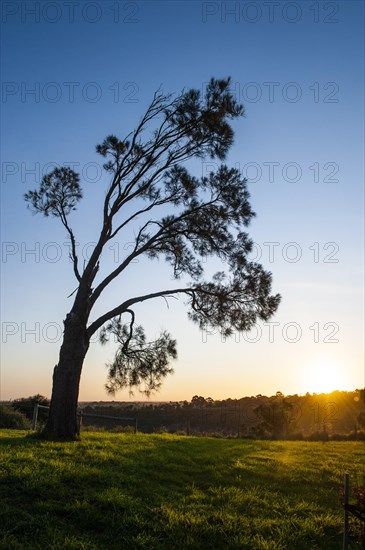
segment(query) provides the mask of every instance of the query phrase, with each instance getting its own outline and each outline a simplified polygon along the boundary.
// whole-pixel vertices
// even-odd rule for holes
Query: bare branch
[[[178,288],[176,289],[171,289],[132,298],[124,302],[115,308],[102,315],[89,326],[87,330],[88,336],[90,337],[106,322],[111,319],[120,315],[128,310],[133,304],[144,302],[144,301],[160,297],[168,297],[178,293],[191,294],[194,290],[190,288]]]
[[[73,232],[68,223],[66,214],[63,207],[61,205],[60,212],[60,218],[62,223],[66,229],[69,235],[71,243],[71,257],[73,264],[74,274],[79,283],[81,280],[81,276],[78,269],[78,257],[76,251],[76,241]]]
[[[130,342],[133,336],[133,328],[135,320],[135,315],[133,310],[129,309],[128,309],[124,311],[128,313],[131,315],[130,330],[129,335],[127,339],[124,343],[122,349],[123,352],[125,353],[128,349],[129,342]]]

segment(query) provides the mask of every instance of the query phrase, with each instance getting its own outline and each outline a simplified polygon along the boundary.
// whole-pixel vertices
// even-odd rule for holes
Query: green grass
[[[95,549],[266,549],[340,549],[342,542],[342,511],[339,504],[338,488],[346,471],[358,474],[364,471],[364,444],[359,442],[279,442],[219,439],[163,435],[85,433],[80,443],[53,443],[24,437],[24,432],[3,429],[0,434],[0,548],[5,550],[20,549],[88,550]]]

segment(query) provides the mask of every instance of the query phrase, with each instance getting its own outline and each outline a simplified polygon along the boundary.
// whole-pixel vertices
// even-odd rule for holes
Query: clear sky
[[[71,220],[82,257],[86,257],[100,229],[100,208],[109,177],[101,173],[101,157],[95,154],[95,145],[111,132],[122,138],[133,129],[158,86],[168,93],[191,87],[202,89],[210,77],[232,76],[233,89],[246,108],[246,117],[234,123],[236,138],[226,164],[238,167],[248,179],[252,205],[257,214],[249,229],[255,244],[253,256],[273,273],[274,291],[282,295],[281,307],[271,322],[224,342],[218,333],[203,333],[188,321],[183,301],[172,300],[168,309],[162,299],[136,308],[138,319],[151,337],[165,327],[177,338],[179,355],[173,376],[168,377],[155,400],[184,400],[198,394],[215,399],[281,392],[288,394],[364,387],[364,298],[363,294],[364,242],[364,4],[360,1],[233,2],[161,1],[122,2],[106,0],[102,2],[2,2],[2,157],[1,204],[2,217],[1,310],[2,352],[0,400],[40,393],[50,396],[52,371],[57,361],[62,332],[62,321],[72,304],[68,296],[75,288],[65,232],[56,220],[30,215],[22,195],[39,184],[42,175],[57,165],[68,165],[80,172],[85,197]],[[98,313],[120,301],[118,296],[170,288],[173,284],[167,264],[145,260],[138,263],[108,291],[98,307]],[[93,342],[85,361],[80,390],[80,400],[105,400],[106,364],[115,350]],[[131,236],[126,234],[125,241],[114,241],[103,257],[104,269],[112,268],[130,245]],[[208,163],[195,163],[194,170],[197,177],[212,169]],[[128,390],[119,393],[115,399],[128,400]]]

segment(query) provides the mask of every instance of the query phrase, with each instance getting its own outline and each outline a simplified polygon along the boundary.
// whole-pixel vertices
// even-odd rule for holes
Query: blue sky
[[[2,339],[1,400],[36,393],[50,395],[52,369],[57,361],[62,321],[72,304],[67,297],[76,286],[67,254],[66,235],[57,221],[30,215],[23,200],[23,193],[36,187],[43,173],[56,164],[73,165],[81,174],[85,197],[71,221],[84,256],[99,233],[101,204],[108,181],[94,147],[112,132],[122,138],[134,128],[157,87],[175,94],[188,87],[203,89],[210,77],[232,76],[232,88],[245,106],[246,117],[234,123],[236,139],[226,163],[238,167],[248,179],[252,205],[257,215],[250,228],[257,258],[273,273],[274,291],[282,294],[282,304],[271,325],[259,326],[257,332],[223,342],[219,334],[204,334],[188,321],[182,301],[173,302],[168,310],[162,302],[145,304],[135,311],[150,335],[166,327],[178,340],[179,359],[157,398],[163,400],[190,399],[194,393],[219,398],[267,393],[301,393],[333,389],[353,389],[364,385],[363,303],[364,121],[363,2],[108,2],[2,2],[2,179],[1,183],[2,235]],[[173,284],[165,263],[141,261],[108,291],[98,307],[100,312],[112,305],[120,294],[161,289]],[[104,349],[93,343],[85,363],[80,390],[80,400],[105,399],[105,364],[113,355],[113,346]],[[104,253],[104,270],[110,269],[132,240],[132,233]],[[196,162],[192,167],[197,176],[205,173],[211,166]],[[128,391],[118,394],[119,400],[128,398]]]

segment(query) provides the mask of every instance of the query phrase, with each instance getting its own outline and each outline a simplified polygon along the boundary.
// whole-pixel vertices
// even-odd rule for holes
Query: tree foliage
[[[19,411],[14,409],[9,405],[4,404],[0,404],[0,428],[21,429],[30,429],[30,423],[26,416]]]
[[[260,404],[254,411],[255,413],[261,420],[260,428],[268,433],[275,438],[283,438],[285,439],[290,430],[294,428],[296,424],[296,411],[292,402],[285,397],[281,392],[277,392],[275,396],[271,396],[266,402]]]
[[[48,399],[42,395],[38,394],[37,395],[21,398],[13,400],[11,404],[14,409],[20,412],[26,416],[30,420],[32,420],[34,408],[36,404],[44,406],[49,407],[50,403],[49,399]],[[41,408],[38,412],[38,417],[41,421],[46,419],[49,413]]]
[[[76,204],[82,197],[82,193],[79,181],[79,175],[71,169],[66,167],[56,168],[49,174],[43,176],[39,190],[30,191],[25,194],[25,199],[33,209],[35,213],[42,213],[46,216],[50,215],[64,219],[71,211],[76,209]]]
[[[109,393],[113,394],[119,389],[126,387],[144,387],[144,391],[147,395],[161,387],[162,379],[168,374],[173,370],[169,365],[171,359],[177,359],[176,341],[164,330],[157,339],[148,342],[143,327],[139,325],[135,327],[131,324],[121,323],[120,319],[114,318],[101,330],[100,337],[101,343],[106,343],[112,334],[119,345],[113,360],[108,366],[109,373],[106,388]]]

